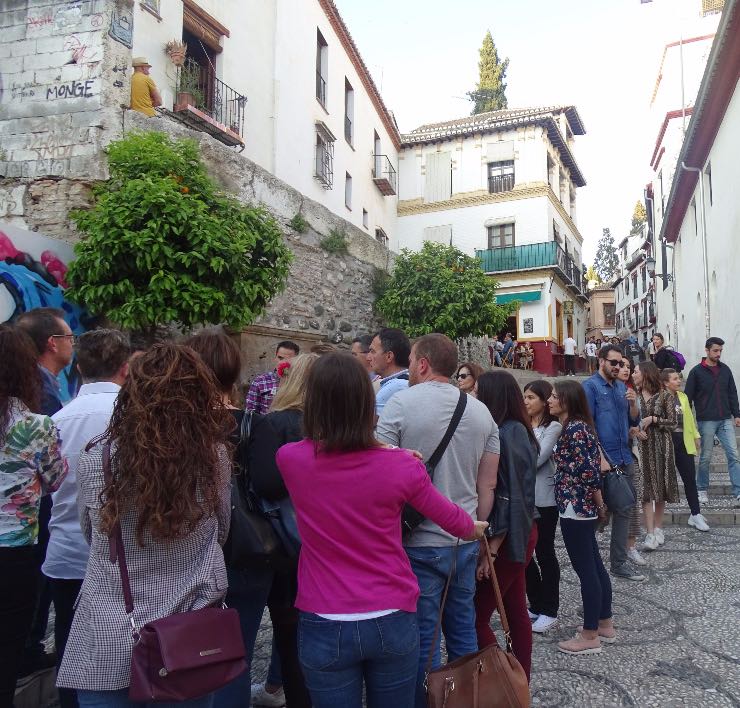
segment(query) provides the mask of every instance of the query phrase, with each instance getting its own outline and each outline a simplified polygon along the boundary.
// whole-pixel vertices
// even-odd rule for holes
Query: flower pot
[[[173,64],[178,67],[183,66],[185,58],[185,49],[173,49],[168,52],[168,54]]]
[[[196,100],[195,96],[191,93],[183,92],[178,92],[176,98],[174,107],[174,111],[182,111],[186,110],[188,105],[195,106],[196,104]]]

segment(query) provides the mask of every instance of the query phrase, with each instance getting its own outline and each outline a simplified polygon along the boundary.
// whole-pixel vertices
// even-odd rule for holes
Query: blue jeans
[[[247,669],[232,682],[215,693],[214,708],[242,708],[251,704],[251,660],[258,631],[273,581],[274,571],[266,567],[257,566],[243,571],[227,570],[229,588],[225,599],[226,605],[238,610],[247,659]]]
[[[456,546],[438,547],[405,547],[406,551],[419,584],[420,594],[417,604],[417,611],[420,639],[420,647],[415,704],[416,708],[426,708],[426,693],[424,686],[425,670],[432,644],[445,584],[451,568],[455,565],[444,610],[442,624],[449,662],[478,649],[475,621],[474,599],[476,586],[475,575],[479,547],[478,543],[459,544],[455,560]],[[433,652],[431,669],[441,666],[440,641],[438,636]]]
[[[368,708],[406,708],[413,704],[419,652],[419,636],[415,613],[399,611],[378,618],[358,621],[332,621],[311,613],[300,612],[299,625],[299,656],[314,708],[361,708],[364,680]]]
[[[128,697],[128,689],[112,691],[90,691],[80,690],[76,693],[80,708],[199,708],[209,708],[213,707],[214,694],[210,694],[204,697],[183,702],[167,702],[147,703],[131,702]]]
[[[697,426],[702,440],[700,457],[697,475],[697,487],[699,491],[707,491],[709,487],[709,471],[715,436],[718,438],[723,448],[728,462],[729,476],[733,491],[733,496],[740,496],[740,466],[734,422],[731,417],[723,420],[713,421],[697,421]]]

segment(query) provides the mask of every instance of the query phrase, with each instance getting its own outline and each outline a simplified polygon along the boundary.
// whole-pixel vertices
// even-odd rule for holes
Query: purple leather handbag
[[[245,650],[237,610],[221,607],[210,607],[176,614],[147,623],[138,629],[133,618],[134,607],[120,524],[117,524],[109,538],[110,559],[112,563],[118,563],[126,610],[132,629],[133,643],[129,697],[133,702],[177,702],[205,696],[232,681],[246,669]],[[103,450],[103,470],[106,482],[111,479],[110,464],[110,445],[106,444]]]

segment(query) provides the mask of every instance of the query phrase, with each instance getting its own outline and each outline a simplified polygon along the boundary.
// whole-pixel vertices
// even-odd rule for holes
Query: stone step
[[[706,509],[702,506],[702,515],[705,517],[710,528],[715,527],[727,527],[740,526],[740,509],[734,509],[730,508],[722,509]],[[684,509],[665,510],[663,524],[665,526],[686,526],[690,515],[689,508]]]
[[[709,497],[728,496],[732,495],[732,486],[726,477],[724,481],[715,481],[710,478],[710,484],[708,490]],[[682,493],[682,497],[685,498],[683,484],[679,479],[679,489]]]

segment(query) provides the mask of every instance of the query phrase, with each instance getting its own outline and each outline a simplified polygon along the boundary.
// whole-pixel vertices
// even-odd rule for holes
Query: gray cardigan
[[[78,470],[79,495],[78,502],[82,531],[91,546],[85,578],[79,596],[72,626],[57,680],[58,687],[96,691],[112,691],[129,687],[132,643],[130,626],[125,611],[118,566],[110,562],[108,538],[99,532],[100,508],[99,495],[103,487],[102,444],[98,443],[88,451],[81,453]],[[145,547],[140,547],[135,540],[136,510],[128,511],[120,520],[134,603],[134,619],[138,628],[150,621],[176,613],[212,606],[222,601],[228,587],[222,548],[229,529],[231,505],[231,461],[223,448],[220,452],[220,476],[219,503],[215,515],[203,519],[187,536],[165,543],[147,539]]]
[[[547,426],[539,426],[533,429],[540,446],[540,450],[537,463],[537,470],[535,490],[535,506],[540,507],[552,507],[556,506],[554,491],[554,479],[555,467],[551,457],[556,443],[562,431],[562,425],[557,421],[553,421]]]

